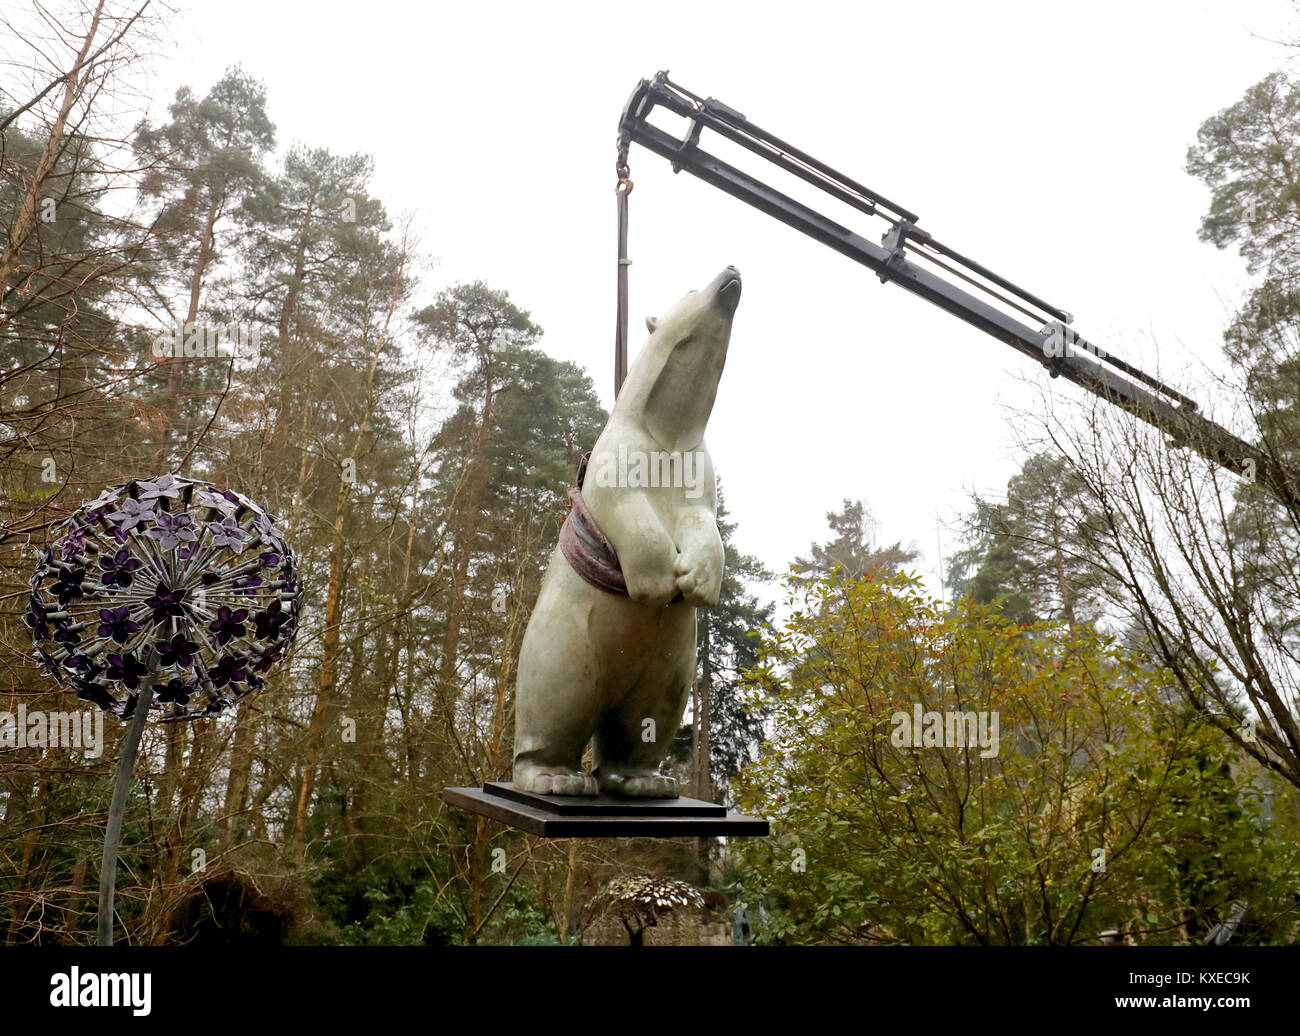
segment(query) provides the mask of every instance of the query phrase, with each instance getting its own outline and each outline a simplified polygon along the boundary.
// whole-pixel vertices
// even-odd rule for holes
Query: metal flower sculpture
[[[643,945],[645,928],[657,926],[660,918],[677,910],[691,909],[700,911],[705,905],[703,894],[693,886],[677,880],[650,876],[618,877],[607,883],[592,899],[591,906],[595,916],[612,916],[618,919],[629,936],[630,945]]]
[[[38,663],[61,684],[69,683],[81,697],[130,722],[123,743],[107,821],[101,866],[97,942],[112,945],[117,854],[127,797],[145,721],[153,709],[163,713],[163,722],[213,716],[264,684],[263,675],[281,657],[295,636],[301,599],[296,559],[270,514],[241,494],[167,473],[153,481],[135,480],[109,490],[77,509],[59,529],[57,539],[43,551],[33,579],[26,620],[33,632]]]
[[[151,681],[151,708],[163,713],[164,722],[214,715],[263,685],[264,675],[283,655],[295,635],[301,599],[296,560],[273,516],[241,494],[200,481],[165,474],[154,481],[136,480],[108,490],[73,513],[44,552],[33,577],[28,615],[41,668],[88,700],[124,719],[132,717],[142,683]]]

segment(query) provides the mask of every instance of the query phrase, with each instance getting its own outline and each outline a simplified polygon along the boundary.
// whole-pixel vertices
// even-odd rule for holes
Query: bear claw
[[[514,781],[517,787],[537,794],[565,796],[595,796],[599,792],[597,781],[592,776],[579,772],[546,773],[535,773],[528,778]]]
[[[659,798],[678,798],[676,779],[656,774],[636,774],[610,773],[598,775],[598,781],[601,792],[630,797]]]

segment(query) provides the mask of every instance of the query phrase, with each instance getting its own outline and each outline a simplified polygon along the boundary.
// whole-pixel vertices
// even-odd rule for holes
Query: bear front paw
[[[685,601],[698,607],[712,607],[717,605],[720,597],[722,569],[710,555],[704,552],[688,553],[677,555],[674,570],[676,584]]]

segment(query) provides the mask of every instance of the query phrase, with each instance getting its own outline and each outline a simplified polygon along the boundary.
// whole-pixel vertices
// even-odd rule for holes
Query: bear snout
[[[738,305],[741,293],[742,283],[740,272],[733,266],[729,265],[720,273],[714,279],[706,290],[717,304],[729,315],[734,313]]]

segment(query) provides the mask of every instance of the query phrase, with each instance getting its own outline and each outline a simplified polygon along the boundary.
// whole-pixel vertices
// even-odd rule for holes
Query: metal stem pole
[[[113,929],[115,886],[118,852],[124,813],[139,747],[153,695],[153,675],[151,672],[143,682],[122,750],[109,812],[100,871],[97,945],[110,947],[113,942]]]

